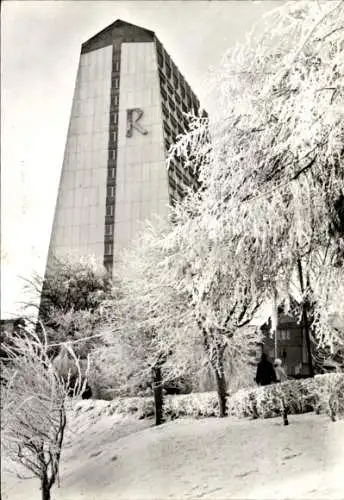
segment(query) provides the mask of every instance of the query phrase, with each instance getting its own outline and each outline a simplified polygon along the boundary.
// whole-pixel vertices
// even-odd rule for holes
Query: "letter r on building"
[[[139,123],[143,115],[143,110],[139,108],[133,108],[131,109],[127,109],[127,127],[126,136],[128,137],[132,137],[134,128],[143,135],[147,135],[148,131]]]

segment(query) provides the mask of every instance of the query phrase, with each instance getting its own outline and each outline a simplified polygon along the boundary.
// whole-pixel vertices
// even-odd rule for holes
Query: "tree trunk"
[[[306,341],[307,353],[309,373],[310,377],[314,377],[314,373],[312,355],[311,348],[310,331],[307,312],[307,301],[303,300],[302,305],[302,325],[305,335]],[[298,267],[298,272],[299,276],[300,286],[302,294],[304,293],[304,285],[302,267],[301,259],[298,259],[297,263]]]
[[[44,475],[42,479],[41,480],[41,486],[42,496],[42,500],[49,500],[51,499],[50,492],[50,488],[48,482],[48,478],[45,472]]]
[[[225,378],[222,359],[218,360],[218,365],[215,369],[215,374],[217,387],[217,391],[219,403],[220,416],[221,418],[227,416],[228,412],[227,407],[227,386]]]
[[[157,366],[152,369],[153,387],[154,398],[155,410],[155,425],[159,425],[163,423],[163,393],[162,380],[161,367]]]

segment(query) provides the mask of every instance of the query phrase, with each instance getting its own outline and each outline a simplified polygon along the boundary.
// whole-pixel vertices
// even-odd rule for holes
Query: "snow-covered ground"
[[[182,419],[167,423],[159,427],[153,427],[151,421],[102,414],[100,402],[96,402],[95,407],[87,412],[81,412],[73,422],[73,431],[67,436],[61,473],[61,487],[53,489],[52,500],[126,500],[145,499],[149,500],[232,499],[298,499],[344,499],[344,421],[332,423],[327,417],[310,414],[290,417],[290,426],[284,427],[280,418],[266,420],[208,419],[200,420]],[[2,500],[28,500],[40,498],[39,486],[37,480],[20,481],[3,471]]]

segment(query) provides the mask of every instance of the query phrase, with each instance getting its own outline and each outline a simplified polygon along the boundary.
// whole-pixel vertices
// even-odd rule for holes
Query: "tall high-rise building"
[[[48,264],[54,256],[61,257],[66,254],[80,256],[94,255],[103,261],[107,268],[112,269],[114,252],[127,246],[137,233],[145,220],[149,219],[155,214],[165,217],[168,213],[168,205],[183,196],[185,186],[198,187],[197,179],[176,160],[167,171],[166,160],[168,150],[178,134],[184,132],[188,121],[184,113],[191,111],[198,114],[200,105],[198,99],[166,51],[153,32],[125,22],[118,20],[82,45],[62,171],[48,256]]]

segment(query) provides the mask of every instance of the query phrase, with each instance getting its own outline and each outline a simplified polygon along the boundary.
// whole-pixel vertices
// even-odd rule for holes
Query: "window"
[[[169,106],[174,112],[176,108],[175,109],[175,105],[173,101],[171,101],[173,100],[169,98],[168,100],[169,104]]]
[[[183,174],[183,180],[186,186],[190,186],[192,183],[191,179],[187,178],[189,177]]]
[[[178,128],[176,120],[173,118],[173,116],[170,117],[171,123],[172,125],[175,130],[179,129]]]
[[[115,186],[108,186],[107,189],[107,193],[108,197],[114,197],[115,195]]]
[[[161,43],[156,37],[156,42],[157,52],[161,54],[162,54],[163,50],[163,48]]]
[[[167,78],[171,78],[171,67],[166,61],[165,69]]]
[[[166,79],[164,75],[160,69],[159,72],[160,81],[162,84],[166,84]]]
[[[165,133],[169,136],[171,136],[171,130],[167,124],[165,122],[164,124],[164,129]]]
[[[173,178],[171,177],[169,177],[169,184],[172,189],[177,189],[177,186]]]
[[[169,117],[169,113],[168,108],[164,105],[166,104],[162,103],[162,110],[165,117],[166,118],[168,119]]]
[[[120,62],[121,61],[117,60],[115,62],[115,71],[118,72],[120,71]]]
[[[183,180],[183,176],[181,172],[177,169],[176,170],[176,175],[178,178],[181,183]]]
[[[159,51],[157,54],[157,58],[159,67],[163,67],[163,56]]]
[[[116,158],[116,151],[114,149],[110,149],[109,152],[109,159],[111,160],[115,160]]]
[[[179,84],[178,77],[176,73],[173,73],[173,82],[176,89],[177,89]]]
[[[105,224],[105,235],[110,236],[114,235],[113,234],[113,225],[111,224]]]
[[[114,214],[114,205],[107,205],[106,208],[106,216],[108,216],[112,217]]]
[[[182,198],[184,197],[184,190],[179,186],[177,186],[177,191],[179,196]]]
[[[280,331],[281,339],[284,340],[290,340],[290,331],[288,330],[282,330]]]
[[[115,106],[118,106],[119,102],[119,97],[117,93],[115,96],[114,94],[114,98],[113,101]]]
[[[116,171],[114,167],[113,167],[111,168],[110,168],[108,172],[108,176],[109,178],[114,179],[115,177]]]
[[[117,131],[114,131],[113,134],[112,138],[114,143],[116,143],[117,139]]]
[[[113,251],[113,245],[110,243],[106,243],[105,246],[105,255],[112,255]]]
[[[114,85],[117,90],[119,87],[119,78],[115,78],[114,81]]]

